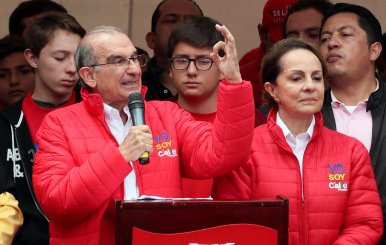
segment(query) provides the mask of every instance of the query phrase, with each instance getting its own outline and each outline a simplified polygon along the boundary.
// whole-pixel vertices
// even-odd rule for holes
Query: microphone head
[[[128,100],[128,105],[129,109],[132,109],[140,107],[140,108],[144,108],[144,101],[141,94],[139,92],[135,92],[130,94]]]

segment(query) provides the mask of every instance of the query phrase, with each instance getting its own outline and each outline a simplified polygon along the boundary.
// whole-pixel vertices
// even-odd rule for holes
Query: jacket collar
[[[276,123],[277,112],[278,110],[277,109],[273,107],[270,111],[268,115],[267,122],[269,132],[272,138],[277,142],[284,148],[290,151],[292,151],[286,141],[282,130]],[[315,125],[312,137],[310,143],[316,138],[320,137],[323,126],[323,118],[321,112],[318,112],[314,114],[315,120]]]
[[[81,90],[81,95],[84,102],[87,110],[92,114],[96,116],[100,115],[104,115],[104,109],[102,97],[97,93],[93,93],[88,89],[84,87]],[[144,85],[141,88],[141,95],[144,97],[146,93],[147,89]]]
[[[14,125],[18,124],[18,122],[19,122],[22,110],[22,102],[24,98],[24,96],[22,99],[9,106],[4,108],[0,113],[0,117],[4,118],[7,121],[11,124]]]
[[[383,86],[383,81],[382,81],[380,76],[376,73],[376,77],[378,81],[379,87],[379,88],[370,95],[367,106],[366,111],[372,110],[374,108],[378,107],[380,103],[386,99],[385,94],[385,86]]]

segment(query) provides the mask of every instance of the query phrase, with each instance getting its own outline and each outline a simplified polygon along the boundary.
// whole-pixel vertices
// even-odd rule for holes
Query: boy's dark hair
[[[152,15],[151,22],[151,32],[155,33],[156,29],[156,26],[159,19],[161,15],[160,8],[167,0],[162,0],[157,6]],[[195,0],[188,0],[188,1],[193,3],[197,8],[200,11],[201,15],[202,16],[203,16],[203,12],[199,5],[197,4]]]
[[[23,53],[25,49],[25,43],[23,38],[17,35],[14,35],[11,34],[7,35],[1,39],[0,40],[0,60],[2,60],[8,56],[14,53]]]
[[[300,0],[296,2],[288,9],[288,10],[283,27],[283,37],[286,38],[286,25],[288,21],[289,16],[293,14],[294,13],[302,11],[308,9],[314,9],[320,13],[324,16],[329,8],[334,5],[328,0]]]
[[[219,41],[223,41],[224,39],[221,33],[216,30],[215,25],[217,24],[222,25],[217,21],[208,17],[200,16],[189,16],[175,28],[173,30],[168,41],[167,50],[167,57],[171,59],[175,47],[178,43],[183,42],[198,48],[207,47],[211,47]]]
[[[9,18],[9,33],[14,34],[21,36],[25,28],[23,24],[23,19],[43,13],[50,11],[60,12],[67,13],[67,10],[61,5],[57,3],[50,0],[28,0],[30,1],[25,1],[19,4],[14,10],[11,14]]]
[[[367,9],[361,6],[353,4],[343,3],[338,3],[329,8],[322,21],[321,27],[321,31],[327,19],[332,16],[341,13],[352,13],[358,15],[358,23],[361,28],[366,32],[369,46],[375,42],[382,42],[382,31],[381,26],[377,18]]]
[[[55,12],[51,12],[45,14],[35,22],[31,25],[27,31],[26,40],[26,48],[30,49],[35,56],[39,57],[40,52],[51,40],[54,36],[54,32],[59,29],[67,31],[78,35],[82,38],[86,32],[84,28],[80,25],[74,17],[66,13]]]

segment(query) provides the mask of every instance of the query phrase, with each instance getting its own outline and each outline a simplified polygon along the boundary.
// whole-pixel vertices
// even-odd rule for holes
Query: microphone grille
[[[141,94],[137,92],[133,93],[132,93],[129,95],[128,102],[129,109],[139,107],[144,107],[144,102]]]

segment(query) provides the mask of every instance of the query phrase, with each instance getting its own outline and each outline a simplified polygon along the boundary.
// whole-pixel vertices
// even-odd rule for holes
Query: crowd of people
[[[135,200],[143,196],[206,198],[221,200],[249,200],[272,199],[279,195],[289,199],[288,244],[386,244],[384,229],[386,206],[386,89],[385,83],[386,45],[379,20],[364,6],[346,3],[332,3],[328,0],[267,0],[263,10],[263,19],[257,26],[261,45],[239,58],[236,49],[237,37],[219,21],[207,16],[194,0],[163,0],[155,7],[146,41],[153,55],[140,48],[121,30],[113,26],[98,26],[87,32],[63,6],[50,0],[27,0],[18,5],[9,17],[9,34],[0,40],[0,244],[113,244],[115,236],[115,200]],[[144,125],[136,125],[128,104],[128,97],[136,93],[144,99]],[[143,164],[138,161],[143,152],[149,152],[149,164]]]

